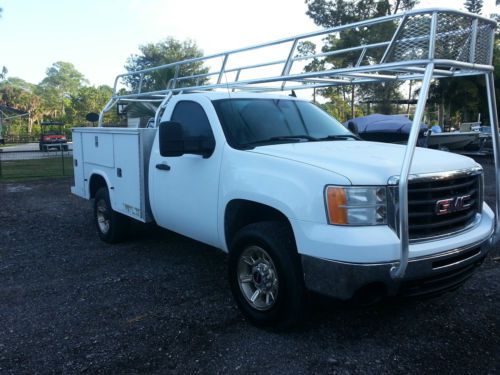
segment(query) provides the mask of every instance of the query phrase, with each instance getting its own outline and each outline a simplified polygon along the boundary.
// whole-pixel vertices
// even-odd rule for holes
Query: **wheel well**
[[[256,202],[245,200],[232,200],[226,207],[224,219],[225,238],[227,247],[229,248],[235,234],[242,228],[250,224],[263,221],[278,221],[286,223],[292,233],[293,231],[290,223],[287,217],[280,211],[272,207]]]
[[[95,174],[91,176],[89,186],[90,198],[94,198],[98,190],[102,187],[107,187],[107,184],[105,179],[102,176]]]

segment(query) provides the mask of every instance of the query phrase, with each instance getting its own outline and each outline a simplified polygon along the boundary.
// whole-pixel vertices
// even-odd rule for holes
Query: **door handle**
[[[172,168],[169,165],[160,163],[161,164],[156,164],[156,168],[160,170],[163,170],[168,171]]]

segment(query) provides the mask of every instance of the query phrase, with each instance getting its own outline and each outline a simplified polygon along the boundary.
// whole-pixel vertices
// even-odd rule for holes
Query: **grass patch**
[[[0,181],[16,181],[43,178],[66,177],[73,177],[73,157],[52,157],[54,158],[49,158],[26,160],[0,161]]]

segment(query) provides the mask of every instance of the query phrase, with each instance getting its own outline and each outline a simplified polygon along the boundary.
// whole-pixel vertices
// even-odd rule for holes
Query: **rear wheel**
[[[305,291],[300,260],[290,228],[286,224],[279,222],[262,222],[249,225],[240,230],[236,235],[232,245],[229,257],[229,279],[232,292],[238,305],[246,317],[256,325],[286,327],[298,322],[303,318],[305,301]]]
[[[122,241],[125,237],[129,222],[127,217],[113,210],[110,203],[109,193],[107,187],[102,187],[96,193],[94,201],[94,218],[100,239],[108,243],[116,243]]]

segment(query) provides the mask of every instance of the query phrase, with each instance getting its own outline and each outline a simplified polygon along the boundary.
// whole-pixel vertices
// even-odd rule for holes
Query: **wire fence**
[[[15,180],[37,178],[56,177],[73,176],[73,166],[72,149],[66,150],[62,149],[45,151],[37,151],[33,150],[23,151],[11,151],[3,147],[0,151],[0,180]]]

